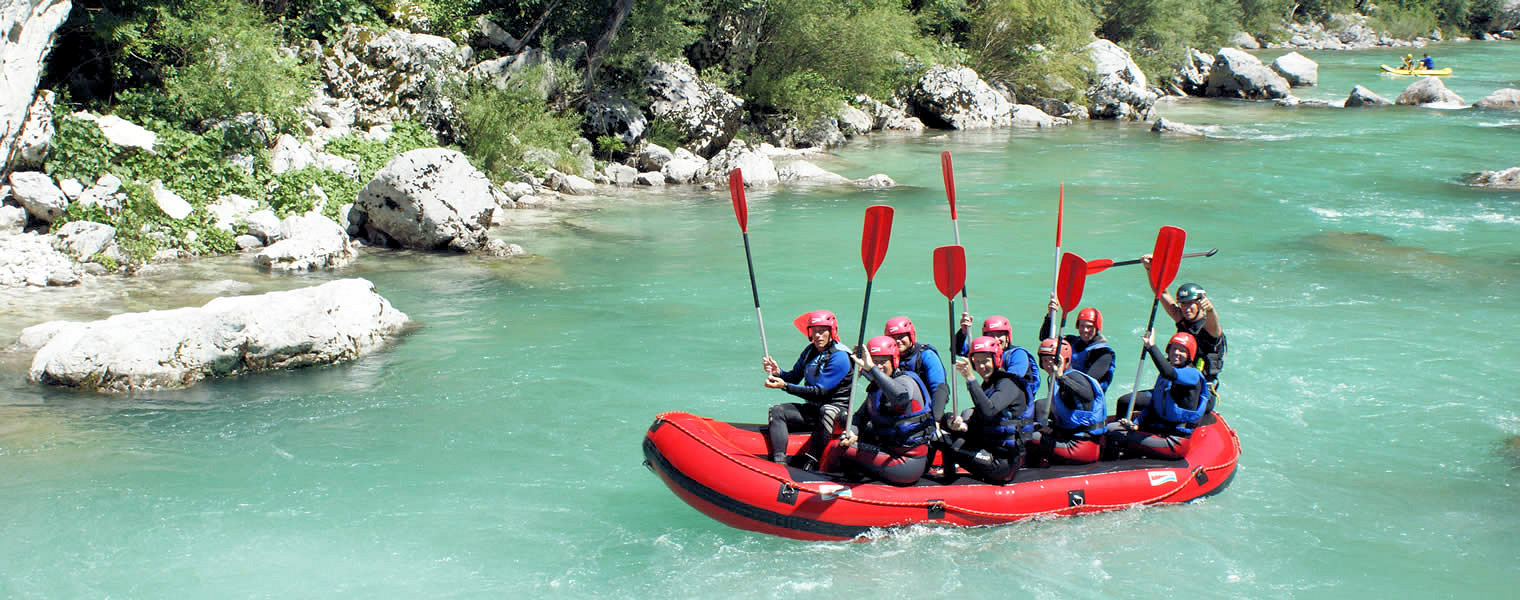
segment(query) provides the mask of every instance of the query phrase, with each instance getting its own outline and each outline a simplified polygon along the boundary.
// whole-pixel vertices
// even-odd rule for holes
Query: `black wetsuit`
[[[890,434],[876,430],[872,418],[872,394],[880,390],[880,399],[874,409],[890,420],[895,416],[902,416],[926,408],[927,402],[923,396],[924,390],[908,375],[900,370],[889,377],[882,369],[872,369],[864,372],[871,382],[866,391],[866,398],[851,419],[859,437],[857,442],[841,452],[842,465],[863,471],[870,477],[897,485],[911,485],[920,479],[928,467],[928,430],[933,427],[932,417],[926,411],[918,419],[919,431],[908,439],[897,440],[889,439]]]
[[[849,375],[853,365],[846,350],[836,342],[823,354],[812,343],[806,347],[791,370],[777,375],[786,382],[785,392],[802,399],[806,403],[785,403],[772,406],[769,412],[768,438],[771,445],[772,459],[778,462],[784,461],[790,427],[812,428],[812,435],[803,451],[816,462],[832,434],[837,420],[843,416],[851,393],[852,379]],[[833,382],[837,376],[837,383],[829,387],[817,384]],[[836,372],[842,368],[844,373]]]
[[[967,426],[967,432],[959,435],[945,450],[945,474],[953,479],[956,464],[966,468],[974,477],[990,483],[1006,483],[1012,480],[1023,463],[1023,446],[1019,435],[998,433],[992,430],[1000,426],[1021,428],[1023,423],[1015,421],[1028,410],[1029,400],[1021,380],[1005,371],[998,370],[980,384],[970,381],[965,382],[974,406],[964,411],[962,416]],[[1011,448],[1008,442],[1011,438],[1014,442]]]

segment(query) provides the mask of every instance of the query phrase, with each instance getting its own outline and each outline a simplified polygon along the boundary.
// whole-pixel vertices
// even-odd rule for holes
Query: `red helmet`
[[[883,335],[874,337],[869,340],[866,345],[868,354],[873,358],[885,356],[890,356],[892,366],[891,371],[896,371],[899,359],[899,352],[896,340],[892,337]]]
[[[969,355],[981,352],[989,353],[993,354],[995,367],[1001,369],[1003,365],[1002,356],[1003,352],[1001,343],[995,338],[988,336],[981,336],[976,338],[971,342]]]
[[[1102,327],[1102,316],[1100,311],[1092,307],[1088,307],[1080,310],[1077,319],[1078,322],[1085,320],[1092,322],[1095,330],[1101,331]]]
[[[916,343],[916,332],[912,322],[907,316],[899,316],[888,320],[885,325],[884,335],[895,337],[905,333],[909,335],[909,341],[910,345]]]
[[[817,310],[798,316],[793,322],[795,327],[806,337],[810,337],[809,328],[817,326],[830,327],[832,339],[837,342],[839,340],[837,319],[832,312],[825,310]]]
[[[1188,360],[1193,360],[1197,352],[1197,344],[1194,336],[1186,332],[1179,332],[1170,338],[1168,344],[1168,348],[1174,344],[1180,345],[1186,350]]]
[[[1006,333],[1011,341],[1012,335],[1012,329],[1009,320],[1005,317],[996,315],[987,318],[984,322],[981,333],[985,336],[989,336],[994,332],[1000,331]]]
[[[1053,338],[1045,338],[1041,343],[1038,350],[1038,354],[1042,356],[1048,355],[1055,356],[1056,340]],[[1072,346],[1067,342],[1063,340],[1060,343],[1060,352],[1062,360],[1070,360],[1072,353]]]

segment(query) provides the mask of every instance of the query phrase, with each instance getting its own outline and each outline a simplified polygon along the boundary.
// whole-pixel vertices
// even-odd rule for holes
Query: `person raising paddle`
[[[1003,344],[989,336],[981,336],[971,341],[970,358],[958,358],[954,369],[964,380],[973,404],[963,415],[949,415],[947,426],[951,431],[962,433],[944,449],[944,473],[953,481],[958,463],[975,477],[989,483],[1002,484],[1013,480],[1024,461],[1023,431],[1033,420],[1031,397],[1027,395],[1022,380],[1003,370]]]
[[[1198,347],[1192,335],[1185,332],[1176,333],[1169,341],[1165,356],[1153,343],[1153,332],[1148,332],[1143,338],[1145,350],[1160,373],[1149,395],[1150,401],[1135,420],[1120,419],[1108,426],[1108,435],[1128,451],[1155,458],[1172,459],[1184,458],[1189,448],[1191,433],[1206,413],[1211,394],[1201,372],[1192,365]]]
[[[1115,368],[1115,353],[1102,334],[1102,313],[1095,308],[1087,307],[1079,310],[1076,324],[1077,334],[1063,336],[1062,340],[1072,348],[1070,368],[1081,371],[1096,379],[1105,393],[1109,388]],[[1040,338],[1043,340],[1052,337],[1050,315],[1062,312],[1063,308],[1055,294],[1051,294],[1051,301],[1040,331]]]
[[[984,320],[982,328],[982,335],[997,340],[1003,349],[1002,360],[1003,369],[1023,382],[1029,399],[1036,398],[1040,385],[1040,377],[1035,359],[1028,349],[1012,344],[1012,328],[1008,319],[1000,315],[994,315]],[[957,356],[967,356],[969,351],[969,329],[974,320],[968,312],[962,312],[960,327],[956,334],[954,342],[958,351]]]
[[[1039,347],[1041,368],[1058,380],[1058,397],[1051,405],[1049,426],[1031,436],[1041,458],[1057,464],[1084,464],[1098,462],[1100,455],[1102,437],[1105,431],[1107,410],[1102,386],[1091,375],[1071,366],[1072,344],[1062,341],[1057,355],[1055,338],[1045,338]]]
[[[833,433],[835,424],[847,411],[846,405],[851,393],[851,362],[848,351],[839,341],[837,320],[831,311],[817,310],[798,317],[793,323],[808,337],[810,343],[802,352],[791,370],[783,372],[770,356],[763,357],[762,365],[767,375],[764,387],[783,390],[806,401],[802,403],[785,403],[772,406],[769,411],[768,437],[770,442],[772,461],[785,464],[789,427],[808,427],[813,430],[808,444],[798,456],[798,467],[806,469],[815,468],[826,444]]]
[[[852,417],[853,430],[847,430],[839,439],[841,464],[847,469],[858,469],[873,478],[897,485],[912,485],[922,477],[928,466],[928,441],[934,425],[925,384],[916,374],[902,369],[899,360],[898,341],[888,336],[877,336],[869,340],[863,349],[858,347],[854,358],[863,375],[871,381],[866,390],[866,399]]]

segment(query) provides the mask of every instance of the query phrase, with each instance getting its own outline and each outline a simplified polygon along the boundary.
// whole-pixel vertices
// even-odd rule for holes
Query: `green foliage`
[[[415,149],[437,147],[440,143],[425,127],[415,122],[401,121],[393,124],[393,131],[385,140],[374,140],[364,136],[352,134],[331,140],[325,145],[324,152],[352,159],[358,163],[360,175],[359,180],[365,182],[373,178],[374,174],[395,156]]]
[[[681,141],[679,129],[671,122],[658,119],[651,119],[649,125],[646,136],[646,141],[672,151],[680,146]]]
[[[1082,68],[1090,66],[1090,60],[1079,50],[1088,43],[1096,20],[1083,0],[1002,0],[988,3],[972,14],[967,42],[973,68],[984,77],[1006,80],[1019,88],[1032,87],[1044,96],[1075,100],[1084,77]]]
[[[895,0],[791,0],[770,4],[753,67],[745,82],[745,94],[759,103],[806,119],[858,92],[883,97],[899,85],[911,81],[924,64],[934,62],[935,46],[919,35],[914,18]]]
[[[479,13],[480,0],[403,0],[414,4],[420,8],[428,19],[429,29],[433,34],[450,38],[458,42],[467,41],[470,32],[473,28],[474,17]]]
[[[297,109],[309,96],[314,69],[280,47],[280,40],[275,30],[264,25],[258,12],[249,5],[236,0],[189,0],[178,10],[161,10],[155,40],[164,56],[159,65],[169,97],[182,109],[190,122],[247,112],[269,116],[283,129],[289,129],[299,121]]]
[[[68,116],[55,119],[55,132],[52,142],[52,149],[43,169],[56,180],[73,178],[82,182],[92,182],[100,175],[113,171],[116,148],[110,144],[98,126],[93,122]]]
[[[569,111],[559,112],[552,110],[537,94],[530,80],[522,85],[501,89],[487,83],[476,84],[468,90],[460,109],[465,131],[464,150],[483,171],[498,182],[510,178],[518,166],[541,173],[547,168],[564,166],[562,149],[568,148],[579,135],[580,115]]]
[[[284,18],[301,36],[319,39],[325,39],[349,23],[371,26],[379,26],[383,21],[384,7],[391,3],[387,0],[288,0],[283,3],[284,11],[276,15]],[[264,3],[267,11],[282,4],[277,2]]]
[[[1386,2],[1375,14],[1369,23],[1372,28],[1393,37],[1403,39],[1411,39],[1417,36],[1427,35],[1437,26],[1438,20],[1435,7],[1409,2],[1407,6],[1402,6],[1396,2]],[[1465,19],[1465,9],[1462,15]]]
[[[627,145],[622,139],[617,137],[604,135],[599,137],[595,140],[596,154],[602,158],[612,159],[625,153],[627,149]]]

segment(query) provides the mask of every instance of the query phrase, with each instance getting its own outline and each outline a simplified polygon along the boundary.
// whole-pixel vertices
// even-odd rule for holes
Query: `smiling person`
[[[885,325],[883,334],[896,340],[899,352],[899,361],[903,370],[916,374],[929,390],[934,418],[937,422],[941,418],[949,394],[944,367],[937,350],[932,345],[917,342],[915,326],[907,316],[899,316],[888,320]]]
[[[1115,354],[1101,332],[1103,320],[1101,312],[1092,307],[1085,307],[1078,312],[1076,324],[1077,334],[1063,336],[1062,340],[1071,346],[1072,351],[1068,368],[1079,370],[1096,379],[1105,393],[1109,388],[1115,368]],[[1040,339],[1044,340],[1052,337],[1050,314],[1062,314],[1062,307],[1055,294],[1052,293],[1049,308],[1040,331]]]
[[[1039,347],[1041,368],[1058,381],[1056,400],[1051,405],[1048,429],[1033,434],[1034,445],[1039,448],[1041,457],[1055,464],[1083,464],[1097,462],[1100,457],[1101,446],[1106,424],[1107,411],[1102,387],[1095,378],[1080,370],[1070,367],[1073,355],[1071,345],[1062,340],[1058,355],[1055,338],[1046,338]]]
[[[953,480],[957,463],[977,478],[989,483],[1002,484],[1012,481],[1024,462],[1023,430],[1033,422],[1033,405],[1021,379],[1003,370],[1003,352],[1001,343],[988,335],[973,339],[968,357],[956,360],[955,371],[964,379],[973,404],[963,415],[950,415],[946,428],[961,433],[944,451],[944,473]]]
[[[782,390],[805,401],[773,405],[769,412],[768,438],[771,445],[771,457],[774,462],[785,463],[788,436],[791,427],[811,428],[812,434],[807,445],[798,456],[798,466],[805,469],[815,468],[822,451],[832,434],[837,420],[844,415],[851,392],[851,361],[848,350],[839,342],[837,320],[831,311],[817,310],[801,316],[797,321],[799,328],[805,327],[810,344],[803,349],[792,369],[783,372],[769,355],[761,360],[767,376],[764,387]]]
[[[873,478],[897,485],[911,485],[921,478],[928,466],[928,441],[934,425],[925,384],[917,375],[902,369],[899,360],[898,341],[889,336],[878,336],[870,339],[854,358],[863,375],[869,379],[865,400],[853,416],[854,431],[847,431],[840,439],[842,465],[849,469],[858,469]]]
[[[1121,419],[1109,425],[1107,434],[1128,451],[1151,457],[1167,459],[1183,458],[1189,449],[1191,433],[1206,413],[1211,393],[1202,372],[1192,366],[1197,349],[1196,342],[1190,334],[1180,331],[1169,340],[1165,356],[1153,343],[1153,332],[1148,332],[1143,338],[1145,350],[1160,373],[1149,395],[1151,400],[1135,420]]]

